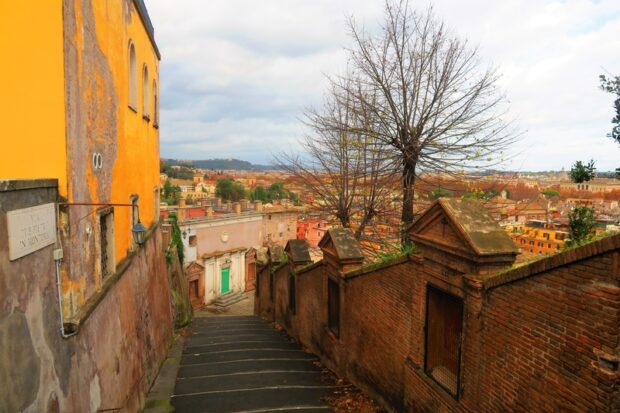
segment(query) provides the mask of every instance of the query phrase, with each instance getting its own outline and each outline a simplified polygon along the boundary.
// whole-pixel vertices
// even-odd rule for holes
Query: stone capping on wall
[[[444,212],[445,216],[452,222],[454,228],[469,245],[477,256],[494,256],[511,255],[516,256],[518,252],[518,247],[500,226],[487,212],[481,202],[473,199],[439,198],[428,208],[406,229],[413,236],[419,235],[415,230],[425,226],[426,221],[440,210]]]
[[[44,178],[40,179],[18,179],[0,180],[0,192],[10,192],[12,191],[23,190],[45,188],[54,188],[58,187],[58,179],[53,178]]]
[[[249,248],[243,247],[237,247],[239,248],[235,248],[227,250],[217,250],[213,252],[207,253],[202,254],[201,259],[206,259],[221,256],[227,254],[232,254],[238,252],[247,250]]]
[[[418,253],[412,253],[402,256],[393,258],[389,260],[385,261],[376,262],[368,264],[356,269],[351,270],[343,274],[343,278],[347,279],[351,279],[378,271],[387,268],[410,261],[419,263],[423,263],[424,259],[422,255]]]
[[[324,264],[323,260],[321,260],[296,270],[294,270],[296,275],[301,275],[311,271],[314,269],[324,265]]]
[[[63,322],[66,333],[75,333],[79,331],[81,325],[84,324],[97,307],[99,303],[103,300],[112,287],[118,283],[130,265],[133,259],[144,247],[141,247],[130,251],[116,266],[116,272],[112,275],[107,277],[100,290],[87,299],[83,306],[79,310],[76,315]],[[159,221],[155,221],[148,230],[145,236],[145,243],[151,239],[160,225]]]
[[[469,276],[479,280],[483,285],[483,289],[491,289],[512,282],[548,271],[558,267],[582,260],[614,250],[620,249],[620,233],[594,241],[588,244],[565,251],[553,256],[541,259],[517,268],[507,270],[487,277],[481,276]]]

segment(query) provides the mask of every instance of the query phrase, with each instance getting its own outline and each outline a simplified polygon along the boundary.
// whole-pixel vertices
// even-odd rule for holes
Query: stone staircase
[[[241,291],[231,291],[217,298],[213,303],[216,307],[227,307],[240,301],[244,299],[244,293]]]

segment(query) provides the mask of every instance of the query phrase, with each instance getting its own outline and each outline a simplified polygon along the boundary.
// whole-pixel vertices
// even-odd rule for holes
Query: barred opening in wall
[[[98,213],[99,228],[100,273],[102,279],[115,272],[114,245],[114,229],[113,208],[106,208]]]

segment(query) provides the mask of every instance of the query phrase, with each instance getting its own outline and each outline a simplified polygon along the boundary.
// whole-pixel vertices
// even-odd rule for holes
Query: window
[[[427,293],[426,345],[425,368],[426,373],[454,396],[458,397],[458,389],[460,365],[460,348],[462,331],[463,311],[463,302],[460,298],[448,294],[433,287],[429,286]]]
[[[338,338],[339,334],[340,300],[339,288],[339,284],[335,281],[331,279],[328,279],[328,327]]]
[[[195,235],[190,235],[189,238],[189,246],[191,247],[195,247],[197,244],[197,236]]]
[[[99,230],[99,238],[100,258],[99,262],[100,266],[100,275],[102,280],[115,272],[114,243],[114,229],[113,208],[109,207],[103,209],[98,212]]]
[[[159,124],[159,103],[158,92],[157,81],[153,79],[153,126],[158,128]]]
[[[288,288],[289,299],[288,303],[289,305],[289,309],[292,314],[296,314],[296,295],[295,286],[296,288],[295,280],[295,276],[291,274],[289,277],[289,290]]]
[[[138,104],[138,72],[136,56],[135,48],[133,42],[130,41],[129,46],[129,70],[128,77],[129,89],[128,104],[130,108],[137,112]]]
[[[143,119],[150,120],[149,111],[149,107],[150,103],[149,98],[150,87],[148,68],[146,64],[143,67],[143,86],[142,90],[143,94],[142,98],[143,112]]]

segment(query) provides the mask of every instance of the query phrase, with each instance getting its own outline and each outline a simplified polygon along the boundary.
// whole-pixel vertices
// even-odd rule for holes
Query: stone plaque
[[[9,259],[13,261],[56,242],[56,232],[55,205],[52,203],[7,212],[7,219],[9,246]]]

